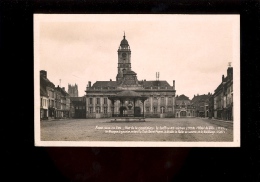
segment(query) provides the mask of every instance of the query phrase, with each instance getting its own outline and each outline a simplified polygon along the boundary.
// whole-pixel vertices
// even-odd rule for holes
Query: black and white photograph
[[[114,147],[240,147],[240,16],[236,14],[207,15],[151,14],[34,14],[34,110],[35,115],[34,122],[35,146],[91,146]]]

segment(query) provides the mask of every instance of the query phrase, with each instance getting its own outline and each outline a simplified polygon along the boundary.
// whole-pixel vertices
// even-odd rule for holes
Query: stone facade
[[[48,80],[47,75],[47,71],[43,70],[41,70],[40,73],[40,87],[41,105],[41,119],[45,119],[54,118],[55,102],[55,91],[54,93],[55,86],[52,82]]]
[[[49,97],[47,93],[46,88],[43,83],[44,82],[41,82],[40,87],[40,118],[41,120],[46,119],[48,119],[48,99]]]
[[[195,117],[195,108],[191,102],[191,100],[186,96],[182,94],[182,95],[176,97],[175,108],[175,117]]]
[[[71,105],[70,109],[70,113],[72,118],[86,118],[86,97],[84,96],[82,97],[70,97]]]
[[[225,78],[223,74],[222,77],[222,81],[219,86],[215,89],[214,94],[214,118],[218,119],[227,120],[233,120],[233,69],[232,67],[228,67],[227,71],[227,75]]]
[[[66,92],[64,87],[59,87],[59,85],[55,88],[56,98],[56,114],[55,118],[69,118],[70,116],[70,97],[68,93]]]
[[[175,82],[173,79],[173,84],[171,87],[167,81],[157,80],[150,81],[142,80],[137,80],[137,74],[132,70],[131,65],[131,52],[129,44],[124,35],[119,47],[118,51],[118,63],[116,81],[96,81],[92,86],[90,81],[86,89],[86,118],[95,118],[112,117],[112,104],[108,97],[113,96],[124,90],[131,90],[136,92],[143,96],[147,96],[148,98],[144,103],[144,111],[143,110],[143,106],[141,101],[135,101],[135,108],[131,108],[141,113],[145,112],[144,113],[145,117],[174,117],[175,95]],[[119,114],[122,106],[118,100],[114,104],[114,114]],[[134,105],[129,101],[125,101],[122,105]]]
[[[210,93],[201,95],[197,94],[195,97],[195,94],[192,100],[191,100],[193,105],[195,108],[195,116],[198,117],[207,117],[208,119],[209,115],[209,103],[210,97],[213,95]]]
[[[41,119],[51,119],[62,118],[66,118],[70,117],[70,97],[68,93],[66,92],[64,87],[60,88],[59,86],[55,87],[55,86],[47,77],[47,71],[41,69],[40,74],[40,88],[41,108]]]

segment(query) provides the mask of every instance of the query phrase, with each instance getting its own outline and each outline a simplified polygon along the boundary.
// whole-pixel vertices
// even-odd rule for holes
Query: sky
[[[159,80],[166,80],[172,86],[174,79],[175,81],[176,96],[183,94],[192,99],[194,95],[201,94],[214,93],[214,91],[221,82],[222,76],[227,74],[228,63],[231,62],[234,72],[239,70],[239,53],[240,42],[239,15],[53,15],[43,15],[35,15],[34,20],[35,63],[37,61],[35,71],[46,70],[48,79],[56,85],[64,86],[67,92],[69,84],[78,84],[79,96],[84,96],[88,81],[94,82],[99,81],[103,81],[116,80],[118,59],[117,55],[117,51],[125,31],[125,34],[131,49],[131,60],[132,70],[136,72],[138,80],[156,80],[156,72],[160,72],[160,76]]]

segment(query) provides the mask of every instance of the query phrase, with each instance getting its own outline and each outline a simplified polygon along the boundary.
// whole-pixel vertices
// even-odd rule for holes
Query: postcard
[[[34,88],[35,116],[34,120],[35,146],[78,146],[121,147],[240,147],[240,14],[213,15],[205,14],[116,14],[34,14]]]

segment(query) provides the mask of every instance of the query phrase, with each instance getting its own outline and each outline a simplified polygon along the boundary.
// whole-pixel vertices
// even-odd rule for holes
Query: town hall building
[[[120,115],[132,113],[135,113],[136,116],[142,115],[145,117],[175,117],[174,113],[175,99],[175,79],[172,83],[172,87],[167,81],[159,80],[159,77],[155,80],[150,81],[144,80],[138,80],[137,73],[132,70],[131,63],[131,50],[129,44],[124,35],[117,52],[118,56],[118,61],[117,70],[116,81],[108,80],[110,81],[96,81],[93,85],[89,81],[86,90],[86,118],[98,118],[111,117],[117,114]],[[126,94],[124,100],[111,100],[111,98],[121,94],[122,96],[122,93]],[[139,98],[146,98],[142,100],[130,100],[126,99],[134,96],[136,96]]]

